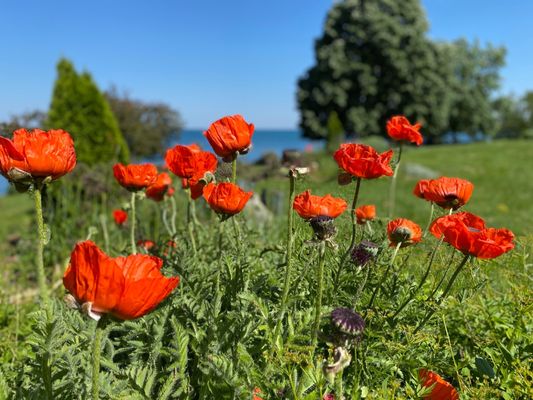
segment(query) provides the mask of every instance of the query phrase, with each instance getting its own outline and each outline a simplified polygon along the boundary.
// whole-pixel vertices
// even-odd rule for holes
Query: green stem
[[[398,171],[400,167],[401,157],[402,156],[403,144],[404,143],[400,142],[399,149],[398,158],[391,182],[389,194],[389,216],[388,214],[389,219],[392,218],[393,214],[394,214],[395,202],[396,186]]]
[[[425,229],[423,235],[423,237],[425,237],[429,231],[429,229],[431,225],[433,219],[434,209],[434,204],[435,203],[431,202],[431,206],[430,213],[426,228]]]
[[[104,246],[106,253],[109,253],[109,237],[107,227],[107,218],[105,214],[100,214],[100,223],[102,227],[103,236],[104,238]]]
[[[135,203],[136,193],[132,191],[131,195],[130,204],[131,211],[130,209],[131,214],[130,233],[130,241],[132,255],[137,253],[135,237],[136,214]]]
[[[342,400],[344,399],[343,392],[343,369],[341,369],[337,374],[335,377],[335,399]]]
[[[193,224],[194,224],[192,215],[193,199],[192,200],[190,189],[188,189],[188,199],[187,220],[187,224],[189,236],[194,255],[198,254],[197,253],[196,242],[194,234],[194,228]]]
[[[372,295],[368,305],[367,310],[371,308],[373,304],[374,300],[382,286],[388,275],[390,270],[391,269],[393,265],[398,252],[403,242],[399,242],[396,247],[393,254],[388,266],[385,272],[381,278]]]
[[[235,154],[235,158],[232,161],[232,183],[236,184],[237,174],[237,154]]]
[[[295,183],[296,177],[294,171],[290,170],[289,175],[290,182],[289,187],[289,199],[287,221],[288,221],[287,240],[286,262],[285,269],[282,297],[276,326],[274,332],[274,343],[277,343],[279,333],[286,310],[287,301],[290,288],[290,282],[292,262],[293,236],[293,205],[295,194]]]
[[[171,206],[172,206],[171,224],[172,236],[174,236],[175,235],[177,231],[176,226],[176,221],[177,211],[176,202],[174,196],[170,197]]]
[[[414,332],[416,334],[427,322],[432,317],[435,312],[437,307],[441,304],[448,294],[453,284],[460,272],[466,264],[470,257],[469,255],[465,255],[463,259],[458,266],[454,272],[448,283],[443,293],[436,302],[436,306],[429,310],[422,322],[417,327]]]
[[[92,376],[92,400],[99,400],[99,380],[100,366],[101,346],[103,331],[100,321],[98,321],[95,326],[94,340],[93,343]]]
[[[34,194],[36,216],[38,231],[38,238],[36,259],[37,265],[37,273],[39,289],[41,298],[47,310],[49,306],[49,295],[44,266],[44,245],[45,247],[47,233],[45,228],[43,216],[42,201],[42,187],[39,183],[35,185]]]
[[[325,242],[321,242],[319,246],[319,259],[317,275],[317,288],[315,310],[315,316],[313,329],[312,334],[312,347],[315,348],[317,343],[317,337],[320,325],[320,320],[322,304],[323,287],[324,275],[325,253]]]
[[[434,248],[430,255],[430,258],[425,272],[419,284],[414,291],[411,292],[407,300],[402,304],[391,318],[391,322],[394,323],[394,320],[399,314],[412,300],[425,283],[426,281],[433,263],[438,249],[443,241],[443,239],[440,239]]]
[[[345,261],[352,251],[354,247],[355,243],[357,226],[357,222],[355,212],[357,204],[361,182],[361,178],[357,178],[356,183],[353,200],[352,202],[351,213],[352,233],[350,245],[341,260],[338,267],[333,280],[334,282],[334,287],[337,287],[338,283]]]

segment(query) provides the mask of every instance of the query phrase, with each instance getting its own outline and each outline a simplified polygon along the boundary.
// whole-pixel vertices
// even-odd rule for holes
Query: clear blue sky
[[[296,79],[313,63],[313,41],[321,32],[326,12],[332,4],[331,0],[163,0],[141,1],[134,0],[42,1],[11,0],[3,2],[0,13],[0,120],[14,113],[48,107],[58,58],[64,56],[74,61],[76,68],[89,70],[103,90],[114,84],[120,89],[126,89],[134,98],[165,101],[180,111],[187,127],[204,128],[212,121],[226,114],[241,113],[260,128],[296,128],[298,117],[295,104]],[[533,87],[533,0],[422,0],[429,19],[431,37],[448,40],[464,37],[508,47],[507,65],[503,70],[503,93],[520,93]]]

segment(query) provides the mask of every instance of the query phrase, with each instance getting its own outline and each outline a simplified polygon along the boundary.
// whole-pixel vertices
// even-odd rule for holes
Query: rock
[[[273,215],[272,213],[261,200],[257,194],[254,194],[250,199],[244,208],[243,212],[247,218],[255,223],[264,224],[269,223],[273,220]]]

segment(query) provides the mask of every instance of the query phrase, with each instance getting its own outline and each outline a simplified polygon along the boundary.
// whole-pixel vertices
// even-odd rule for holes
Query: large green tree
[[[487,129],[489,119],[474,122],[471,110],[467,116],[453,111],[456,107],[469,106],[462,96],[474,93],[476,98],[471,103],[483,106],[485,116],[485,103],[490,102],[489,95],[497,83],[498,71],[503,55],[489,48],[486,52],[477,46],[469,46],[462,41],[452,44],[433,42],[427,36],[428,24],[419,0],[344,0],[334,4],[327,16],[323,34],[315,43],[316,62],[298,82],[297,100],[300,113],[300,125],[306,137],[319,139],[327,137],[327,121],[330,114],[334,112],[338,115],[347,133],[358,136],[377,135],[385,136],[385,122],[391,115],[404,114],[411,120],[422,122],[424,135],[429,142],[437,142],[442,134],[452,129],[471,132]],[[473,65],[468,65],[467,56],[474,56]]]
[[[177,138],[182,128],[182,123],[179,113],[168,105],[161,102],[147,102],[131,98],[125,93],[120,94],[115,87],[105,93],[106,97],[117,120],[127,142],[132,156],[136,158],[148,157],[163,153],[168,145],[168,141],[173,138]]]
[[[71,63],[65,59],[61,59],[57,66],[58,75],[54,87],[52,100],[46,123],[47,128],[64,129],[73,135],[78,161],[91,165],[104,161],[118,160],[122,162],[129,162],[129,150],[115,118],[107,101],[94,82],[89,73],[78,74]]]

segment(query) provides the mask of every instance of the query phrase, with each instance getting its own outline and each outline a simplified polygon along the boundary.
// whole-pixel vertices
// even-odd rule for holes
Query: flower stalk
[[[429,320],[433,315],[435,313],[436,309],[442,302],[447,296],[451,288],[457,277],[471,256],[466,254],[454,272],[442,294],[436,302],[436,306],[431,309],[427,312],[425,317],[422,321],[417,327],[414,332],[416,334]]]
[[[36,256],[38,284],[41,298],[46,308],[49,308],[49,295],[44,266],[44,248],[47,241],[47,232],[44,224],[42,204],[42,189],[43,185],[39,183],[36,183],[34,189],[34,198],[36,215],[38,234],[37,252]]]
[[[390,261],[386,270],[375,289],[368,304],[367,309],[371,308],[375,299],[375,298],[382,287],[384,282],[386,279],[393,265],[398,252],[402,244],[402,242],[398,242],[396,246]]]
[[[191,196],[191,189],[187,189],[188,194],[188,198],[187,219],[187,224],[188,232],[190,240],[194,255],[196,256],[197,252],[196,242],[194,232],[194,220],[193,213],[194,201]]]
[[[395,206],[395,198],[397,181],[397,177],[400,166],[403,147],[403,142],[400,142],[399,147],[398,158],[394,172],[389,189],[389,208],[388,217],[391,218],[393,217]]]
[[[130,227],[130,242],[131,250],[132,254],[136,254],[137,252],[135,237],[136,214],[136,196],[135,191],[131,193],[130,205],[131,211],[130,209],[131,214]]]
[[[237,154],[235,154],[235,156],[233,160],[232,161],[232,180],[231,182],[235,184],[238,182],[236,182],[237,178]]]
[[[323,288],[324,274],[325,254],[326,244],[323,240],[319,245],[319,259],[317,273],[317,288],[315,308],[315,315],[313,328],[312,335],[312,347],[315,348],[317,343],[317,338],[320,325],[320,320],[322,304]]]
[[[93,342],[92,367],[92,399],[97,400],[100,398],[99,395],[100,390],[99,379],[100,367],[101,349],[101,345],[103,334],[103,329],[100,321],[104,320],[102,319],[96,322]]]

